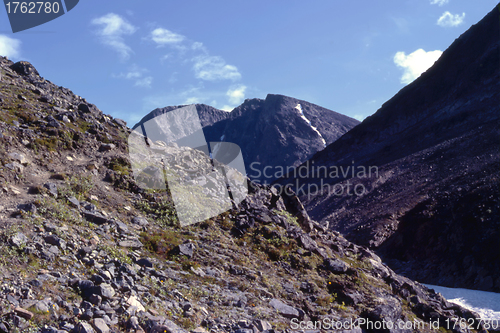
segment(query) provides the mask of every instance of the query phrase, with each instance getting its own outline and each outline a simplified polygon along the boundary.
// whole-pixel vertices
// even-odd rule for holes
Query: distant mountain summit
[[[393,267],[415,279],[432,284],[500,291],[500,246],[499,178],[500,146],[499,123],[500,117],[499,10],[496,8],[458,38],[431,68],[389,100],[374,114],[308,161],[307,173],[279,180],[279,184],[293,184],[311,217],[341,232],[352,241],[374,247],[388,259],[393,259]],[[354,168],[356,175],[349,172],[338,177],[318,176],[318,166],[324,166],[330,170]],[[378,173],[369,177],[358,176],[358,171],[371,166],[378,167]],[[356,185],[360,195],[337,195],[349,182],[352,194]],[[299,190],[319,188],[323,183],[331,189],[306,193]]]
[[[240,146],[249,178],[260,183],[270,183],[284,174],[291,167],[298,166],[341,136],[359,123],[357,120],[308,102],[285,96],[269,94],[265,99],[248,99],[230,113],[202,104],[196,105],[203,131],[208,142],[217,142],[222,141],[235,143]],[[165,108],[156,109],[144,117],[134,128],[153,119],[160,119],[159,115],[175,110],[182,106],[170,106]],[[150,138],[154,141],[163,139],[159,136]],[[176,119],[180,124],[184,119]]]

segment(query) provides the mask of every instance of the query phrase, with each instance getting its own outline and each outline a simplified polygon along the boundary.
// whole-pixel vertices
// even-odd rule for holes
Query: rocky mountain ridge
[[[371,177],[346,176],[318,178],[310,166],[308,175],[279,180],[281,184],[298,184],[306,188],[326,184],[331,188],[351,184],[351,188],[358,186],[361,195],[337,195],[332,192],[299,195],[311,217],[339,231],[352,241],[375,248],[397,271],[430,284],[494,291],[500,291],[500,249],[497,242],[500,237],[499,184],[500,138],[499,133],[500,70],[498,65],[500,36],[498,26],[500,11],[496,8],[458,38],[427,71],[388,101],[374,114],[311,159],[308,165],[332,167],[376,167],[377,173]]]
[[[351,118],[308,102],[285,96],[269,94],[264,100],[256,98],[247,100],[230,112],[221,111],[206,105],[198,104],[196,106],[207,142],[217,142],[221,141],[234,143],[240,146],[248,177],[254,181],[263,184],[269,184],[280,176],[279,169],[285,170],[290,167],[297,166],[338,138],[360,122]],[[170,106],[165,108],[154,110],[132,128],[136,129],[148,121],[159,120],[161,115],[181,107]],[[152,135],[152,141],[162,140],[161,135]],[[264,173],[266,167],[274,172]],[[159,127],[168,127],[168,124],[158,124]]]
[[[475,328],[446,327],[447,323],[475,318],[479,315],[447,301],[440,295],[415,282],[394,273],[371,251],[348,241],[338,233],[326,231],[310,219],[296,196],[279,194],[271,189],[253,186],[246,200],[227,212],[198,224],[180,228],[177,222],[175,209],[168,191],[144,190],[132,176],[127,151],[127,137],[130,132],[123,121],[108,116],[79,96],[40,77],[32,65],[25,62],[15,63],[0,57],[0,176],[1,180],[0,201],[0,332],[84,333],[101,332],[290,332],[292,321],[332,321],[342,323],[362,319],[380,322],[411,322],[420,325],[415,329],[392,329],[393,332],[432,332],[431,322],[438,322],[442,330],[457,332],[484,331],[480,323],[474,322]],[[206,163],[207,157],[193,149],[189,164]],[[364,325],[343,330],[347,332],[373,331]]]

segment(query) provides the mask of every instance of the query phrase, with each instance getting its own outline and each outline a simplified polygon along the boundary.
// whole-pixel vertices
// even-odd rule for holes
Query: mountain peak
[[[314,155],[317,151],[321,150],[359,123],[357,120],[308,102],[282,95],[274,94],[268,94],[264,100],[259,98],[247,99],[240,105],[228,113],[203,104],[195,104],[207,142],[217,142],[221,140],[237,144],[241,149],[248,175],[253,180],[257,182],[270,183],[279,177],[280,169],[298,165]],[[162,114],[176,109],[181,106],[172,106],[154,110],[142,119],[140,123],[134,126],[135,128],[145,121],[149,121]],[[273,172],[267,175],[261,171],[273,169]],[[177,123],[181,124],[184,119],[178,119]],[[156,141],[161,138],[151,138]]]

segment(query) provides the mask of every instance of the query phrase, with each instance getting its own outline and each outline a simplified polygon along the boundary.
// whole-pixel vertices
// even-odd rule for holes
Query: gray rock
[[[95,318],[92,323],[94,328],[97,333],[109,333],[110,331],[109,327],[108,326],[104,320],[100,318]]]
[[[62,126],[56,119],[51,116],[49,116],[45,119],[47,120],[47,125],[50,127],[59,128],[63,127]]]
[[[272,299],[269,304],[281,315],[284,317],[289,318],[299,318],[303,317],[304,314],[302,310],[295,308],[284,303],[277,299]]]
[[[39,76],[39,74],[35,67],[30,63],[26,61],[19,61],[10,66],[10,68],[20,75],[27,76]]]
[[[40,313],[49,313],[51,307],[48,301],[42,300],[43,301],[38,301],[35,305],[36,310]]]
[[[135,249],[140,249],[144,246],[143,245],[139,240],[127,240],[123,241],[120,241],[118,244],[119,246],[124,247]]]
[[[153,264],[151,260],[147,258],[142,258],[138,260],[137,260],[136,264],[143,267],[153,267]]]
[[[108,299],[112,298],[115,294],[115,292],[112,286],[106,283],[103,283],[96,287],[96,294],[103,297],[103,299]]]
[[[74,332],[77,333],[96,333],[94,329],[93,329],[91,325],[85,322],[81,322],[75,327]]]
[[[73,196],[67,198],[68,202],[75,208],[79,209],[80,207],[80,202]]]
[[[102,143],[99,149],[100,152],[104,152],[109,151],[117,147],[115,146],[117,145],[115,145],[111,143],[104,143],[103,145]]]
[[[12,163],[5,164],[5,168],[6,167],[11,170],[19,172],[23,172],[24,168],[22,165],[16,162],[12,162]]]
[[[178,245],[175,249],[174,247],[173,253],[180,255],[184,255],[189,258],[192,258],[194,253],[194,245],[191,243],[185,243]]]
[[[258,330],[262,332],[262,331],[271,330],[272,328],[271,324],[267,321],[263,320],[255,320],[253,323],[253,324]]]
[[[347,264],[343,261],[338,259],[328,258],[324,260],[324,265],[326,269],[334,273],[343,273],[347,272],[348,268],[349,268]]]
[[[117,124],[123,127],[126,127],[127,124],[126,121],[123,120],[118,118],[116,118],[115,117],[114,122]]]
[[[316,250],[318,246],[317,245],[317,244],[309,235],[305,234],[300,234],[299,239],[299,244],[305,249],[312,252]]]
[[[87,299],[93,294],[94,290],[94,284],[92,281],[88,280],[79,280],[76,284],[81,293],[83,298],[86,299]]]
[[[86,104],[82,103],[78,105],[78,110],[79,110],[85,113],[89,113],[91,112],[89,106]]]
[[[104,224],[109,222],[109,220],[99,212],[95,211],[84,210],[83,213],[84,217],[90,222],[92,222],[98,224]]]
[[[89,309],[85,311],[84,312],[80,317],[80,319],[85,320],[87,321],[92,319],[94,315],[92,310],[90,309]]]
[[[401,317],[402,309],[401,302],[395,298],[387,295],[384,299],[384,304],[377,305],[374,310],[370,311],[368,315],[369,318],[375,321],[382,321],[382,320],[395,322]]]
[[[181,328],[173,322],[170,320],[166,319],[162,325],[158,325],[154,327],[151,331],[151,333],[165,333],[163,332],[172,333],[187,333],[189,332]]]
[[[129,231],[129,230],[126,224],[120,221],[115,221],[115,224],[119,233],[128,233]]]
[[[36,214],[37,210],[37,208],[35,204],[31,203],[27,204],[24,204],[18,205],[18,209],[19,209],[25,212],[29,213]]]
[[[137,216],[132,219],[132,223],[136,224],[140,226],[145,226],[149,225],[149,223],[146,218]]]
[[[56,235],[52,234],[44,236],[44,238],[45,242],[52,245],[57,246],[64,250],[66,247],[66,242],[60,238]]]
[[[135,316],[131,316],[129,320],[127,321],[126,328],[128,331],[141,329],[140,324],[139,326],[138,318]]]
[[[54,198],[57,198],[58,194],[58,189],[56,184],[49,182],[43,185],[49,192]]]
[[[98,295],[94,294],[89,297],[89,302],[97,306],[100,306],[102,301],[102,297]]]
[[[10,240],[11,244],[19,248],[26,245],[28,243],[28,239],[23,233],[19,232],[16,233],[16,234],[12,236]]]
[[[34,314],[31,312],[22,308],[18,307],[17,306],[14,310],[15,313],[19,316],[27,320],[31,320],[33,318]]]
[[[50,327],[46,327],[41,330],[41,333],[65,333],[68,331],[62,330],[60,330],[52,326],[48,326]]]
[[[8,154],[9,158],[22,164],[27,163],[26,157],[22,154],[14,152]]]

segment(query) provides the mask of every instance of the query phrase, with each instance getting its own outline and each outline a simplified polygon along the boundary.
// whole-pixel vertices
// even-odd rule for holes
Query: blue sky
[[[355,118],[361,119],[375,112],[380,106],[432,64],[455,39],[487,14],[498,2],[490,0],[407,0],[353,1],[324,0],[306,1],[260,1],[128,0],[112,1],[82,0],[73,10],[57,19],[26,31],[12,34],[5,8],[0,8],[0,53],[12,60],[28,60],[34,65],[42,76],[58,85],[67,87],[97,106],[107,114],[126,120],[130,126],[154,108],[180,104],[203,103],[222,109],[230,110],[248,98],[264,98],[269,93],[282,94],[311,102]]]

